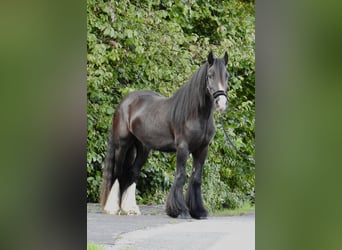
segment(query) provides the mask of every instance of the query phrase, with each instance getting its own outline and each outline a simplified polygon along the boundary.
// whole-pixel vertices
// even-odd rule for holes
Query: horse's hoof
[[[104,209],[105,213],[112,215],[120,215],[120,209],[114,209],[112,210]]]
[[[207,219],[207,214],[208,214],[206,210],[199,212],[195,213],[197,212],[192,212],[192,213],[190,212],[191,217],[195,219]]]
[[[207,219],[207,216],[202,216],[197,219],[203,220],[201,219]]]
[[[123,212],[128,216],[136,216],[142,214],[139,212],[133,211],[129,211],[127,212]]]
[[[122,209],[122,211],[123,213],[129,216],[134,215],[141,215],[141,213],[138,207],[130,209],[123,210],[125,209]]]
[[[189,213],[187,212],[183,212],[179,214],[177,218],[182,219],[191,219],[191,217]]]

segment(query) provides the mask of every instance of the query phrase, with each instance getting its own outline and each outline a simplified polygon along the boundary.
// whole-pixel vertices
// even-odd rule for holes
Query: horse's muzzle
[[[216,111],[221,112],[225,111],[227,107],[227,102],[228,104],[227,97],[225,95],[221,95],[219,96],[217,96],[219,97],[215,98],[215,101]]]
[[[215,101],[215,105],[216,111],[221,112],[225,111],[225,110],[227,107],[227,102],[228,102],[226,93],[224,91],[220,90],[217,91],[213,93],[213,97]]]

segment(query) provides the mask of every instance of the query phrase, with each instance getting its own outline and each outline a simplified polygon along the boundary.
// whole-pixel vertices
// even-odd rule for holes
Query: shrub
[[[255,100],[254,3],[239,1],[176,1],[155,0],[149,1],[103,1],[87,0],[87,45],[88,143],[87,166],[87,200],[94,203],[98,200],[102,174],[103,160],[106,152],[108,131],[114,111],[122,97],[132,90],[145,89],[155,90],[166,96],[170,96],[191,77],[192,73],[202,64],[211,49],[216,55],[221,57],[226,50],[229,54],[228,70],[231,77],[229,81],[230,89],[228,93],[230,104],[228,112],[222,115],[225,127],[231,139],[238,149],[248,155],[254,156]],[[255,162],[252,156],[246,159],[241,157],[227,144],[222,128],[216,116],[217,132],[210,146],[208,158],[204,169],[203,188],[203,196],[206,204],[211,210],[223,207],[237,207],[245,200],[254,199],[254,178]],[[143,167],[137,187],[137,197],[139,203],[163,203],[172,184],[175,166],[175,156],[153,151],[147,163]],[[190,174],[190,167],[186,168]]]

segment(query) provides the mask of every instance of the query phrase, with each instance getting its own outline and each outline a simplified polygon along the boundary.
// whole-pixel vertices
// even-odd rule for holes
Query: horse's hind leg
[[[143,146],[140,142],[136,140],[135,145],[136,151],[136,155],[134,163],[128,170],[125,177],[126,177],[125,185],[122,189],[123,192],[121,200],[121,207],[122,211],[128,215],[141,215],[139,208],[136,203],[135,195],[136,185],[140,172],[141,168],[146,161],[149,153],[149,149]]]
[[[204,206],[202,198],[201,187],[202,179],[203,167],[207,154],[208,150],[208,146],[207,146],[193,153],[193,169],[189,183],[188,190],[186,196],[186,202],[189,209],[190,215],[194,218],[199,219],[203,219],[207,217],[207,211]]]
[[[119,183],[117,179],[116,179],[112,187],[111,188],[109,195],[104,208],[105,212],[115,215],[119,214],[120,210],[120,192]]]
[[[131,140],[129,139],[125,139],[121,140],[116,140],[115,143],[115,151],[114,149],[115,159],[114,178],[115,180],[110,192],[105,206],[104,209],[107,213],[117,215],[115,214],[119,214],[120,210],[120,200],[121,196],[120,187],[122,185],[125,168],[126,168],[128,163],[126,162],[128,150],[131,144]]]

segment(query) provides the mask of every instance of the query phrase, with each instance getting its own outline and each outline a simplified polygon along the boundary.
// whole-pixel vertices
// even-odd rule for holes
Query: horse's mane
[[[199,116],[199,112],[206,106],[206,102],[208,97],[207,94],[206,77],[207,73],[208,63],[206,62],[196,71],[188,82],[188,83],[175,92],[175,94],[170,98],[171,106],[172,107],[170,111],[171,119],[178,128],[182,128],[186,120],[193,118],[197,118]]]

